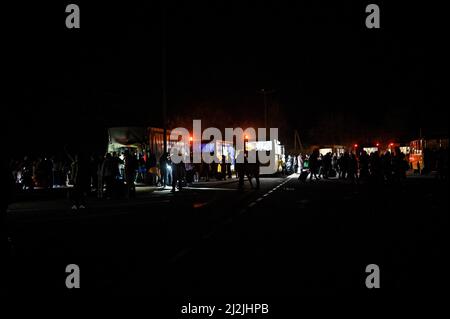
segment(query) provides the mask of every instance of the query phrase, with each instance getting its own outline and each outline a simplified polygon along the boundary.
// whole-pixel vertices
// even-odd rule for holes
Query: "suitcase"
[[[298,179],[299,181],[304,182],[305,182],[309,174],[309,171],[302,171],[300,174],[300,175]]]

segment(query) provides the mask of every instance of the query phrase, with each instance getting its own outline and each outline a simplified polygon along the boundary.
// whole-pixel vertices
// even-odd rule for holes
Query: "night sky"
[[[183,124],[196,117],[216,127],[253,125],[263,126],[263,96],[256,91],[263,88],[276,90],[269,99],[270,126],[280,127],[286,144],[292,143],[292,131],[297,128],[305,144],[394,137],[407,139],[417,137],[420,126],[425,134],[448,133],[448,119],[443,110],[443,70],[444,22],[439,13],[444,9],[423,2],[419,5],[408,2],[396,5],[389,1],[377,1],[381,8],[381,30],[365,29],[365,6],[373,2],[339,1],[318,1],[286,3],[255,1],[167,1],[167,89],[169,122],[174,125]],[[59,4],[25,3],[3,7],[2,24],[4,60],[5,93],[2,105],[8,142],[13,152],[48,150],[67,144],[88,144],[93,148],[106,146],[105,128],[109,126],[143,125],[161,126],[161,15],[161,5],[156,2],[104,2],[95,6],[86,1],[78,1],[81,11],[81,30],[65,29],[65,6],[71,2],[59,1]]]

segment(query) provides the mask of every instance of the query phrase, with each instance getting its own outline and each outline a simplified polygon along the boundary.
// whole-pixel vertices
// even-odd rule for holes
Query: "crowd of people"
[[[156,185],[168,186],[172,186],[172,192],[175,192],[176,188],[182,189],[183,185],[188,185],[201,180],[208,181],[212,178],[219,180],[224,180],[232,178],[232,167],[230,158],[223,156],[220,161],[214,161],[208,164],[204,162],[195,164],[191,163],[184,163],[182,160],[179,164],[173,162],[169,153],[164,153],[159,160],[159,165],[156,169],[157,173],[151,178],[156,179]],[[213,156],[214,152],[209,155]]]
[[[89,155],[83,152],[73,155],[67,152],[54,156],[42,156],[33,158],[26,156],[21,160],[12,160],[10,167],[16,187],[25,190],[31,190],[35,188],[53,188],[72,187],[70,194],[73,202],[73,208],[85,208],[84,198],[86,194],[94,192],[100,198],[108,198],[116,196],[121,191],[128,197],[134,196],[136,182],[145,182],[143,172],[147,171],[146,164],[142,155],[126,151],[121,154],[109,153],[103,156],[94,154]]]
[[[87,194],[95,193],[98,198],[134,197],[136,192],[135,185],[139,183],[155,186],[170,186],[173,192],[202,179],[207,182],[211,178],[218,180],[224,180],[232,177],[233,172],[239,180],[239,187],[243,186],[243,179],[246,175],[251,183],[252,176],[257,179],[257,189],[259,185],[259,166],[255,168],[249,164],[235,167],[232,173],[231,160],[222,155],[222,160],[218,162],[195,164],[181,162],[176,164],[172,162],[170,154],[165,152],[158,159],[155,154],[133,151],[129,149],[123,150],[120,154],[116,152],[99,155],[80,152],[73,156],[66,148],[64,153],[52,156],[42,156],[33,158],[26,156],[21,160],[13,160],[10,165],[13,177],[17,187],[25,190],[30,190],[37,187],[42,188],[57,188],[73,186],[70,193],[74,209],[85,208],[85,198]],[[300,178],[312,180],[335,178],[352,181],[367,180],[379,182],[392,182],[404,180],[407,170],[411,168],[407,156],[396,147],[393,152],[387,151],[382,153],[378,151],[369,154],[363,150],[338,154],[327,153],[322,155],[318,149],[307,155],[287,156],[283,170],[285,174],[300,173]],[[448,155],[444,158],[442,151],[439,156],[435,156],[439,176],[448,176]]]
[[[357,152],[346,152],[339,154],[333,154],[329,152],[325,154],[321,154],[318,149],[314,150],[311,154],[305,155],[291,156],[287,166],[293,171],[297,172],[306,177],[305,179],[313,180],[326,179],[333,177],[345,180],[356,181],[361,180],[366,181],[385,182],[400,181],[406,178],[406,173],[410,167],[408,159],[406,155],[400,151],[400,148],[395,148],[393,152],[387,151],[383,153],[376,151],[369,154],[364,150]]]
[[[24,190],[31,190],[35,188],[58,188],[71,187],[70,193],[74,209],[84,208],[86,194],[95,193],[98,198],[114,198],[124,196],[128,198],[135,196],[135,185],[140,183],[153,186],[172,186],[172,192],[201,179],[207,181],[211,178],[222,180],[232,177],[231,163],[223,156],[222,161],[209,164],[172,163],[170,153],[164,153],[158,159],[154,153],[142,153],[130,150],[125,150],[119,153],[114,152],[103,155],[80,152],[73,155],[66,148],[64,153],[52,156],[45,155],[34,158],[26,156],[21,160],[11,160],[10,167],[17,188]]]

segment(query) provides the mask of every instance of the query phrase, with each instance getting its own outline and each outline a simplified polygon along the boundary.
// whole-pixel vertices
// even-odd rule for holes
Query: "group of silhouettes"
[[[332,177],[338,178],[343,180],[358,181],[389,182],[400,181],[406,178],[406,173],[409,168],[409,163],[406,156],[399,148],[395,148],[393,152],[387,151],[383,153],[376,151],[369,154],[364,150],[357,152],[345,152],[338,155],[330,152],[322,155],[317,148],[309,155],[299,155],[297,162],[294,169],[305,176],[305,179],[313,180],[328,179]]]

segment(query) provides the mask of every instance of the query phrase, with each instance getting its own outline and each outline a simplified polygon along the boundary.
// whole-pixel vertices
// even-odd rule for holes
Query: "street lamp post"
[[[166,81],[167,83],[166,59],[167,52],[166,51],[166,7],[165,2],[161,2],[162,10],[162,32],[161,37],[162,35],[161,46],[161,58],[162,92],[162,106],[163,128],[163,152],[167,154],[167,86]]]
[[[275,92],[274,90],[270,90],[262,89],[257,92],[263,94],[264,108],[264,125],[266,132],[266,140],[267,138],[268,119],[268,110],[267,99],[266,95],[269,94],[271,94]]]

